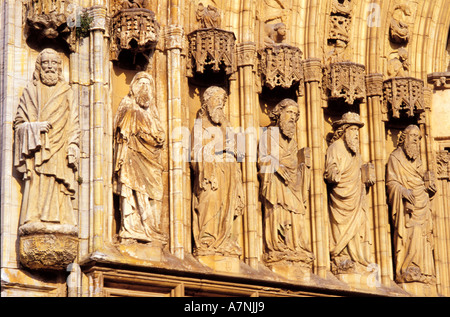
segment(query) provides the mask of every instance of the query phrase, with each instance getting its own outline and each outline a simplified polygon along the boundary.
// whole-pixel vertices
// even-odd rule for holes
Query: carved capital
[[[183,27],[176,25],[170,25],[166,28],[165,33],[165,46],[166,50],[178,49],[182,49],[183,47],[184,35],[184,31]]]
[[[89,16],[93,18],[90,29],[91,31],[98,30],[104,31],[106,30],[107,22],[107,9],[106,7],[101,5],[97,5],[90,8],[89,12]]]
[[[377,96],[382,96],[383,94],[383,74],[376,73],[372,73],[367,75],[366,76],[366,93],[368,97]]]
[[[236,46],[237,54],[237,65],[238,67],[249,66],[253,66],[255,65],[256,57],[256,43],[252,42],[246,42],[242,43],[238,43]]]
[[[322,69],[321,60],[317,58],[310,58],[303,61],[304,78],[305,82],[320,82],[322,79]]]

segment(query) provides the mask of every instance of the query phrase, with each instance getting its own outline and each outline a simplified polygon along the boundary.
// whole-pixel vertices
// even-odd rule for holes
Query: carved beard
[[[294,121],[286,120],[281,120],[279,124],[280,124],[281,131],[288,139],[292,139],[295,133],[296,127],[296,125]]]
[[[419,157],[420,151],[420,144],[418,143],[409,142],[405,142],[403,146],[403,149],[406,155],[410,160],[414,161]]]
[[[216,108],[210,112],[209,115],[212,122],[216,124],[220,124],[223,120],[225,117],[223,111],[217,108]]]
[[[53,86],[57,84],[59,77],[59,76],[56,70],[52,69],[50,70],[45,70],[47,71],[41,70],[40,75],[40,76],[42,83],[48,86]]]
[[[147,88],[146,87],[142,87],[138,92],[135,97],[136,102],[140,107],[144,108],[148,108],[150,104],[151,100],[150,95]]]
[[[358,154],[359,152],[359,139],[358,137],[350,138],[346,133],[344,136],[345,143],[347,147],[351,152],[353,154]]]

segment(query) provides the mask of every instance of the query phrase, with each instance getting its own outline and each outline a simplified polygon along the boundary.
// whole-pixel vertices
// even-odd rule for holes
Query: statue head
[[[343,115],[341,119],[334,122],[333,127],[335,131],[331,143],[343,137],[346,146],[349,151],[353,154],[359,153],[359,129],[364,126],[364,123],[360,121],[360,116],[356,113],[348,112]]]
[[[203,116],[207,114],[211,122],[216,125],[221,124],[225,121],[225,115],[223,110],[227,97],[227,93],[223,88],[216,86],[211,86],[206,89],[203,94],[202,102],[202,106],[199,115]]]
[[[35,66],[35,70],[33,76],[33,80],[36,85],[39,80],[46,86],[52,86],[56,85],[60,81],[64,81],[62,74],[62,61],[58,53],[54,49],[48,48],[40,52],[36,60]]]
[[[398,146],[402,148],[407,158],[414,161],[420,156],[420,141],[422,137],[420,129],[417,125],[408,125],[401,133],[398,142]]]
[[[130,88],[129,96],[134,99],[139,106],[146,109],[147,108],[154,103],[154,99],[155,85],[153,77],[149,74],[145,72],[138,72],[134,77],[131,83]]]
[[[274,108],[269,115],[272,120],[275,121],[280,128],[283,135],[289,139],[292,139],[295,133],[296,129],[296,123],[298,120],[300,115],[299,110],[298,104],[292,99],[286,98],[279,102]]]

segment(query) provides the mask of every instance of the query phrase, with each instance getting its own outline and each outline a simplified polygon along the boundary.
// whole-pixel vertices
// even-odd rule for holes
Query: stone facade
[[[25,0],[0,2],[0,74],[0,134],[1,278],[2,296],[48,296],[71,297],[120,296],[340,296],[365,295],[396,296],[450,296],[450,0],[422,1],[413,0],[365,1],[341,0],[236,1],[208,0],[108,0]],[[407,235],[408,243],[400,242]]]

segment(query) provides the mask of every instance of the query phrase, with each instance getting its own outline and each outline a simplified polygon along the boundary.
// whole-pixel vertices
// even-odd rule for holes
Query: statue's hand
[[[39,126],[40,132],[48,133],[49,131],[52,127],[52,125],[47,121],[42,121],[44,122],[39,122]]]
[[[74,144],[70,144],[68,147],[67,156],[68,162],[68,166],[74,169],[75,170],[77,170],[78,166],[79,154],[79,150],[78,146]]]
[[[405,189],[402,192],[402,194],[403,198],[407,200],[410,204],[415,205],[416,201],[414,194],[413,196],[413,191],[410,189],[403,188]]]

